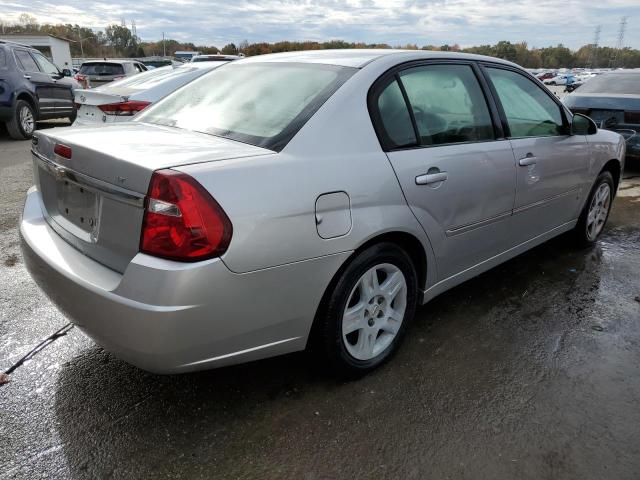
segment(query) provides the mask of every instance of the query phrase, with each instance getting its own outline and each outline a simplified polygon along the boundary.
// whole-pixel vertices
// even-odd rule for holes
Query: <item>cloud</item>
[[[164,31],[167,37],[201,44],[221,46],[229,42],[295,40],[323,40],[339,38],[350,41],[382,42],[394,45],[409,43],[426,44],[454,44],[469,45],[494,43],[500,40],[527,41],[530,45],[539,46],[562,43],[574,48],[591,42],[596,25],[602,24],[601,44],[615,45],[619,20],[622,15],[640,16],[639,0],[603,0],[597,4],[580,0],[346,0],[237,0],[230,2],[195,0],[124,0],[66,0],[62,1],[30,0],[6,0],[3,9],[3,22],[16,22],[20,13],[31,13],[42,23],[71,23],[102,30],[107,24],[135,20],[139,36],[146,40],[158,40]],[[625,44],[640,48],[640,30],[628,28]]]

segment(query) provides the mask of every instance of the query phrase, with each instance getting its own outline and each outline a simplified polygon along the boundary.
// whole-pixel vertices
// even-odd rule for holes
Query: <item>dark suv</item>
[[[36,121],[55,118],[68,118],[75,121],[76,111],[73,101],[73,94],[71,85],[62,81],[64,74],[36,49],[16,43],[0,40],[0,120],[5,122],[9,135],[15,139],[29,139],[36,127]]]

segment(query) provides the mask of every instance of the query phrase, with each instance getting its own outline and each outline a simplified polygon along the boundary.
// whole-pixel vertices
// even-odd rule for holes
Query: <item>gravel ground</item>
[[[214,371],[178,376],[155,376],[123,363],[97,347],[74,328],[15,371],[0,391],[0,478],[243,478],[366,479],[370,478],[499,479],[637,479],[640,468],[640,280],[640,173],[628,172],[602,240],[593,248],[576,251],[566,237],[557,238],[441,296],[420,309],[400,353],[382,369],[357,382],[338,382],[314,371],[301,353]],[[0,367],[3,371],[44,338],[68,322],[33,284],[21,260],[16,228],[25,192],[32,182],[28,143],[10,141],[2,130],[0,139]]]

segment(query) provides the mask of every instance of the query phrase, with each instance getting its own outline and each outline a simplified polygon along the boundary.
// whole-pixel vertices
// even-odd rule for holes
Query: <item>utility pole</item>
[[[624,46],[624,40],[628,18],[627,16],[623,16],[620,21],[620,24],[618,34],[618,38],[616,48],[613,55],[610,60],[609,67],[611,68],[615,68],[619,67],[620,57],[621,52]]]
[[[165,36],[164,32],[162,32],[162,36],[163,50],[163,57],[166,57],[166,49]]]
[[[597,68],[597,50],[598,50],[601,31],[601,25],[598,25],[595,30],[593,43],[590,58],[587,66],[590,68]]]

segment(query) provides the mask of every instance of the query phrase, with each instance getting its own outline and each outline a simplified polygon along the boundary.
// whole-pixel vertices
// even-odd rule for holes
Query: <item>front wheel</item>
[[[370,247],[355,257],[340,276],[328,298],[319,318],[321,340],[320,353],[336,373],[345,377],[356,377],[371,371],[387,360],[398,347],[415,312],[417,297],[417,275],[411,260],[404,250],[390,243],[382,243]]]
[[[602,232],[607,221],[613,201],[614,187],[615,189],[613,178],[610,172],[604,171],[598,177],[595,182],[583,211],[575,228],[575,234],[579,243],[586,246],[595,243]]]

